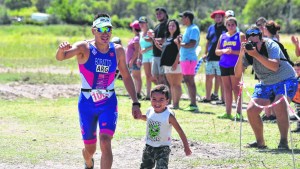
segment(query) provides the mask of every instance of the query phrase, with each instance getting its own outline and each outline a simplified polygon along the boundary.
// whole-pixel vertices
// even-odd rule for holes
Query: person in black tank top
[[[178,39],[180,34],[180,29],[178,21],[177,21],[173,19],[168,22],[167,26],[168,28],[166,32],[166,40],[163,44],[162,47],[161,64],[164,68],[165,75],[167,80],[170,85],[170,87],[172,98],[172,104],[171,108],[178,109],[179,107],[179,101],[182,94],[181,86],[182,78],[181,68],[179,64],[179,43]]]

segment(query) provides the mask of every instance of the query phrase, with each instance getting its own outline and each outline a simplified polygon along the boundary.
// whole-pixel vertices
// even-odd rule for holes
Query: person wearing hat
[[[99,123],[99,134],[101,154],[101,159],[100,168],[110,169],[112,166],[113,158],[111,146],[111,141],[115,132],[118,116],[117,98],[114,88],[114,77],[117,66],[123,77],[124,84],[133,102],[132,107],[132,114],[135,119],[139,119],[141,117],[140,104],[138,101],[133,81],[129,73],[125,60],[125,53],[123,47],[120,45],[110,42],[113,27],[112,27],[110,15],[100,13],[95,16],[91,30],[94,37],[94,39],[89,41],[79,41],[72,45],[68,42],[62,42],[59,46],[56,53],[56,59],[62,61],[76,56],[79,68],[82,85],[78,103],[79,117],[82,136],[84,147],[82,152],[85,162],[85,168],[90,169],[94,168],[94,160],[93,156],[96,152],[97,134],[97,126]]]
[[[165,34],[167,27],[166,27],[168,20],[168,15],[166,9],[163,7],[159,7],[155,9],[156,17],[159,22],[159,24],[155,26],[154,30],[149,30],[148,32],[148,36],[151,38],[147,41],[152,41],[153,45],[153,56],[152,67],[151,69],[152,75],[155,80],[152,80],[156,83],[161,84],[166,84],[166,82],[163,67],[160,66],[161,58],[161,54],[160,45],[163,44],[163,43],[165,39]]]
[[[224,24],[224,18],[225,12],[222,10],[217,10],[212,13],[211,16],[215,23],[209,26],[206,37],[207,40],[205,48],[205,52],[203,57],[206,61],[206,92],[206,96],[201,102],[207,103],[211,101],[215,100],[217,104],[224,104],[223,89],[221,78],[221,73],[219,64],[220,58],[220,57],[215,54],[215,51],[220,35],[228,31]],[[221,85],[221,95],[222,93],[221,101],[217,101],[219,100],[218,94],[219,88]],[[213,79],[215,79],[214,82],[214,92],[212,93],[211,94],[213,83]]]
[[[196,94],[197,92],[194,78],[195,76],[195,68],[197,64],[198,57],[196,54],[196,48],[198,47],[200,39],[200,31],[198,26],[193,23],[194,15],[191,11],[186,11],[182,13],[180,13],[180,15],[182,24],[187,27],[185,32],[181,38],[179,39],[180,41],[180,63],[184,81],[187,85],[188,91],[190,97],[190,101],[191,101],[190,105],[185,109],[183,110],[194,112],[199,112],[198,107],[196,103]]]
[[[234,11],[232,10],[227,10],[225,13],[225,18],[231,17],[235,17]]]
[[[131,74],[133,78],[138,99],[141,99],[141,90],[142,86],[141,71],[142,59],[141,61],[140,47],[139,43],[140,39],[139,34],[141,30],[140,26],[139,25],[139,21],[136,20],[130,24],[130,26],[134,35],[134,37],[133,38],[129,40],[127,47],[126,54],[126,62],[128,66],[131,71]]]
[[[140,29],[141,27],[139,46],[140,44],[140,52],[142,55],[142,62],[145,73],[146,79],[146,95],[144,99],[145,100],[150,100],[150,93],[152,82],[152,78],[151,69],[153,57],[153,44],[148,40],[150,39],[147,33],[149,31],[148,22],[147,18],[145,16],[141,16],[138,21],[139,21]]]

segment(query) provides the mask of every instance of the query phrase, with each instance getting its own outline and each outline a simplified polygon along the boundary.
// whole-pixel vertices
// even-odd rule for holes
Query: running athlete
[[[97,134],[96,135],[97,123],[99,123],[100,132],[99,134],[101,154],[101,160],[100,169],[107,169],[111,168],[113,159],[111,143],[116,127],[118,115],[117,100],[114,88],[114,79],[117,67],[122,75],[124,84],[133,102],[132,107],[132,114],[135,119],[140,118],[141,114],[140,108],[133,82],[126,65],[124,48],[120,45],[111,43],[110,40],[112,33],[112,26],[110,16],[107,14],[97,14],[95,16],[93,24],[91,29],[94,36],[94,40],[77,42],[73,45],[70,45],[69,42],[64,42],[60,44],[56,54],[56,59],[60,61],[68,59],[76,55],[82,82],[82,86],[78,104],[81,131],[84,144],[84,148],[82,152],[85,162],[85,169],[94,169],[94,161],[93,156],[96,150]]]

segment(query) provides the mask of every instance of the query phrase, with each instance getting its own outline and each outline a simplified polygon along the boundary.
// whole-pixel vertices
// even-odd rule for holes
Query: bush
[[[293,20],[292,19],[291,24],[296,32],[299,33],[300,31],[300,24],[299,20]]]
[[[117,28],[129,28],[130,23],[134,20],[131,18],[125,18],[119,19],[118,16],[114,15],[111,17],[112,21],[112,25]]]
[[[207,18],[200,20],[200,30],[203,31],[207,31],[208,27],[212,24],[213,24],[213,20],[209,17],[205,17]]]
[[[7,10],[4,6],[0,5],[0,24],[10,24],[11,22],[9,17],[7,13]]]

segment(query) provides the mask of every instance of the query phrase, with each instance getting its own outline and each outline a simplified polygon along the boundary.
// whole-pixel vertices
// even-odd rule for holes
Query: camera
[[[245,43],[245,48],[248,50],[253,50],[253,47],[256,47],[256,43],[251,41],[249,41]]]

